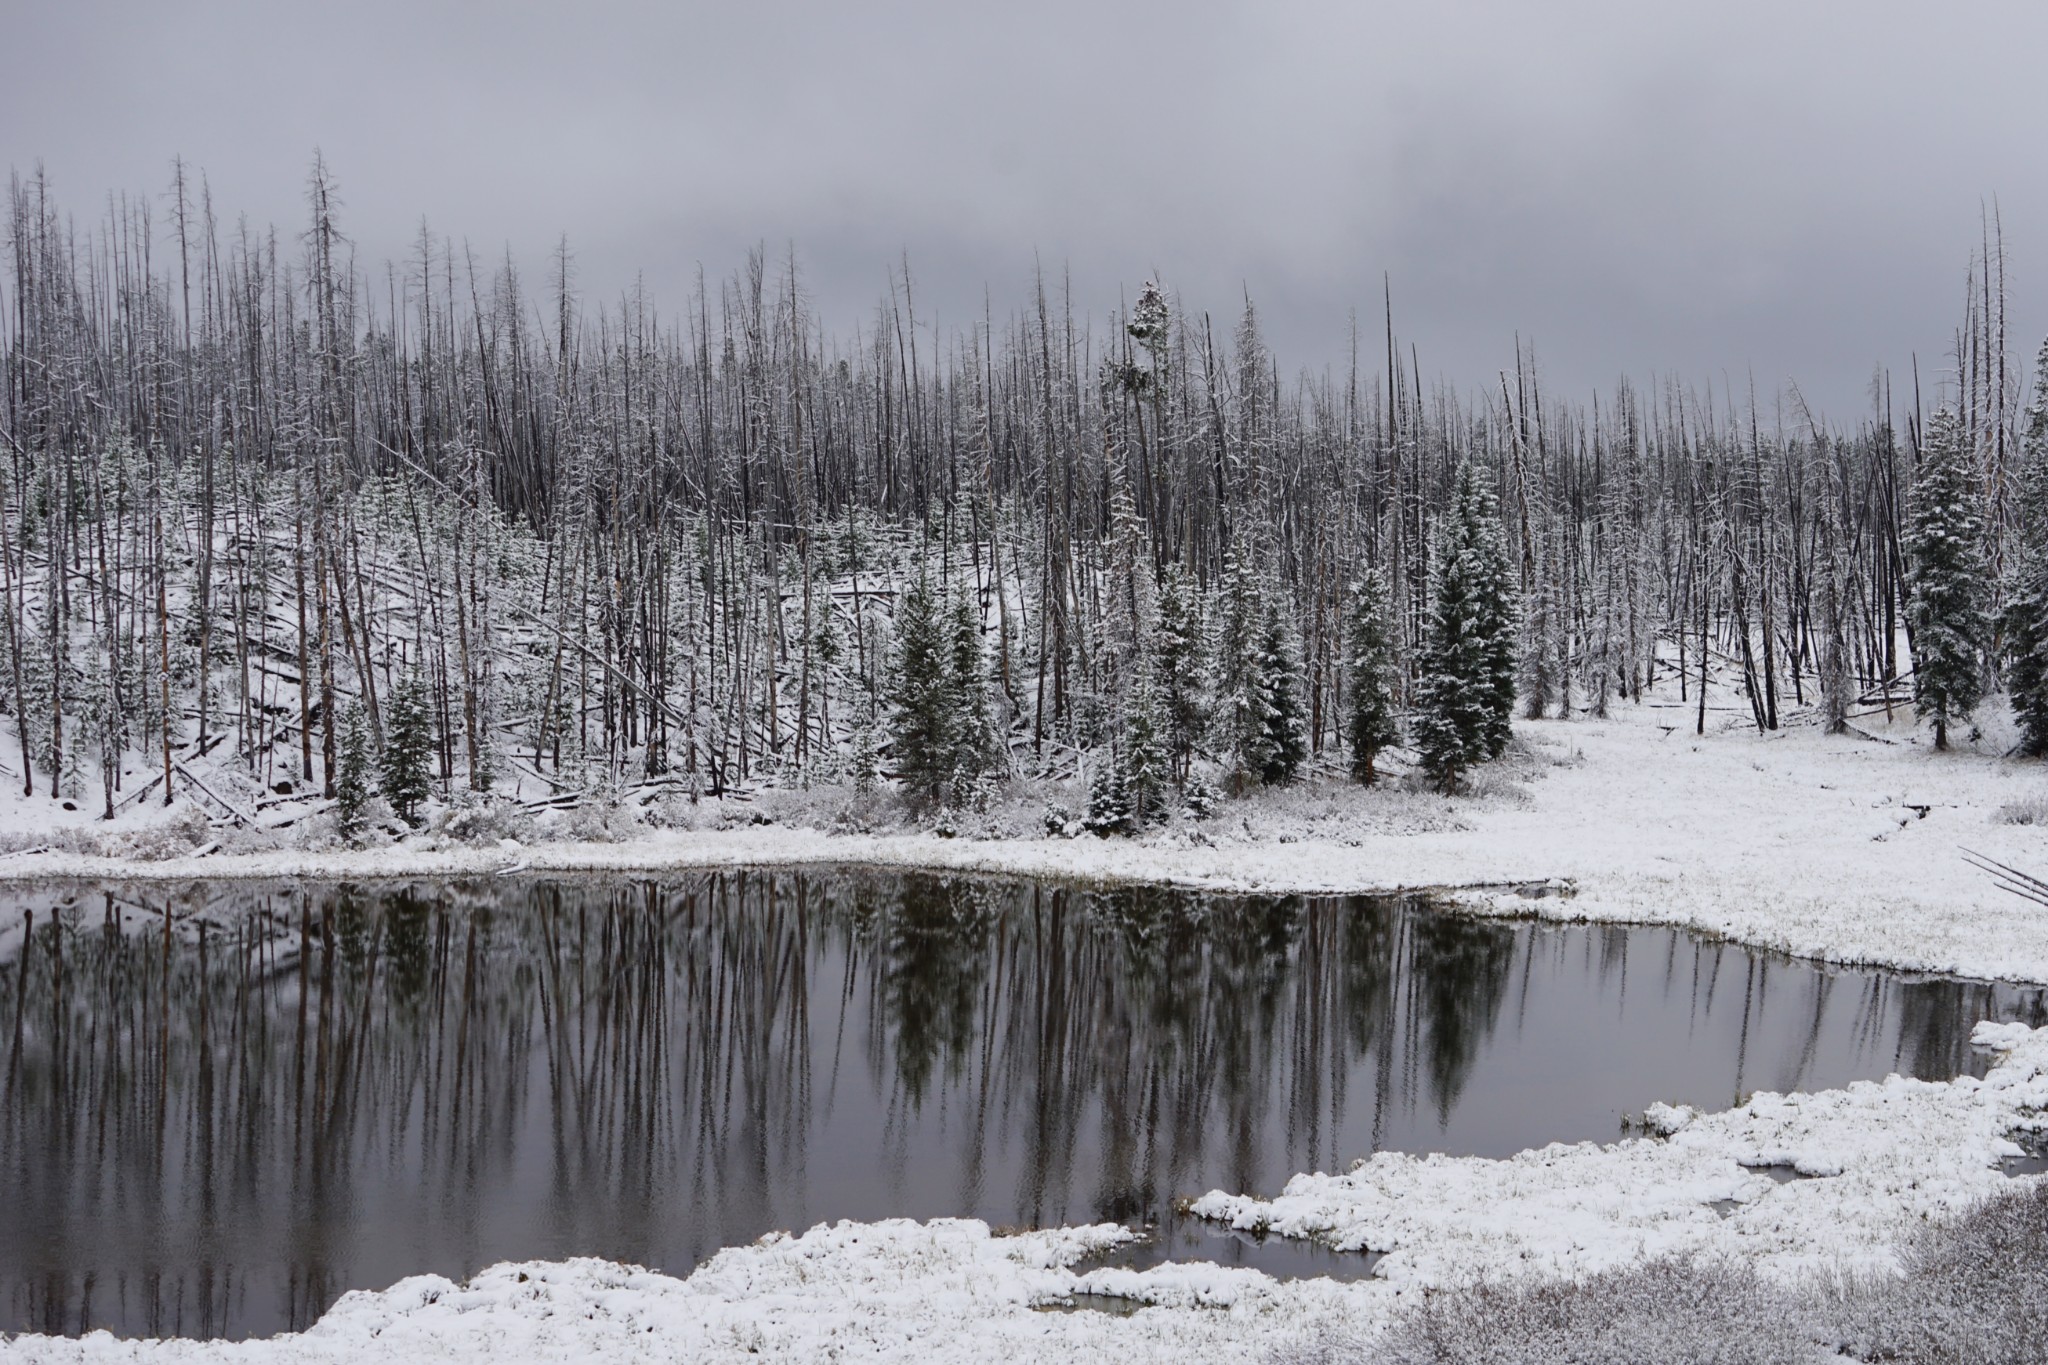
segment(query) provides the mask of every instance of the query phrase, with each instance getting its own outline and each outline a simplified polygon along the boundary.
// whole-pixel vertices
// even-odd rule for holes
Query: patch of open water
[[[10,890],[0,934],[0,1330],[241,1337],[306,1327],[340,1294],[429,1270],[457,1278],[500,1260],[596,1255],[681,1274],[722,1247],[836,1218],[975,1216],[1004,1227],[1120,1220],[1150,1235],[1112,1260],[1206,1259],[1289,1275],[1367,1275],[1374,1260],[1282,1238],[1260,1240],[1176,1215],[1175,1200],[1217,1188],[1272,1194],[1295,1171],[1340,1169],[1376,1149],[1500,1156],[1554,1140],[1615,1140],[1625,1116],[1658,1099],[1719,1109],[1756,1090],[1820,1089],[1895,1071],[1935,1079],[1984,1068],[1967,1041],[1977,1019],[2048,1018],[2041,990],[1819,967],[1655,927],[1563,926],[1460,918],[1405,899],[1222,897],[1158,889],[1087,890],[996,879],[812,869],[704,873],[656,879],[540,879],[339,886],[60,887]]]

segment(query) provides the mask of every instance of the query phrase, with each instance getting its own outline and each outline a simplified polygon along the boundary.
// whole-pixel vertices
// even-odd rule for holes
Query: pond
[[[654,879],[519,879],[348,885],[78,886],[12,890],[0,921],[0,1330],[240,1337],[306,1327],[340,1294],[429,1270],[457,1278],[500,1260],[596,1255],[681,1274],[722,1247],[825,1220],[965,1215],[1016,1228],[1117,1219],[1152,1234],[1125,1262],[1200,1257],[1290,1274],[1363,1275],[1370,1261],[1276,1238],[1262,1243],[1177,1216],[1174,1201],[1216,1188],[1271,1194],[1295,1171],[1340,1169],[1379,1148],[1499,1156],[1554,1140],[1615,1140],[1625,1116],[1658,1099],[1724,1108],[1755,1090],[1819,1089],[1895,1071],[1941,1079],[1985,1065],[1967,1044],[1975,1021],[2048,1016],[2040,990],[1821,967],[1657,928],[1546,925],[1464,918],[1411,899],[1222,897],[1156,889],[1099,890],[976,878],[819,869],[703,873]]]

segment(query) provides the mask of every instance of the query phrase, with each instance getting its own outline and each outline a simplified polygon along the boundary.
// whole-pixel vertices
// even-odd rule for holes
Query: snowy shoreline
[[[1517,724],[1520,752],[1484,797],[1451,801],[1423,793],[1323,783],[1230,803],[1214,821],[1178,823],[1140,839],[940,837],[929,833],[837,833],[784,822],[698,830],[639,829],[617,842],[565,841],[541,827],[530,841],[469,845],[425,835],[375,849],[279,850],[142,860],[43,850],[0,855],[0,885],[63,879],[170,882],[263,879],[359,880],[594,873],[653,874],[717,868],[832,865],[1030,877],[1089,884],[1149,884],[1251,894],[1443,894],[1473,913],[1561,920],[1668,925],[1817,961],[2028,984],[2048,983],[2048,913],[2003,891],[1963,859],[1965,848],[2040,873],[2048,868],[2048,768],[1999,758],[2000,736],[1988,735],[1979,751],[1931,754],[1906,720],[1870,739],[1825,737],[1809,724],[1763,736],[1725,721],[1696,737],[1669,706],[1623,704],[1609,720]],[[36,830],[37,805],[18,801],[2,813],[13,830]],[[737,822],[754,814],[742,802],[696,808]],[[93,830],[89,817],[71,816],[70,829]]]

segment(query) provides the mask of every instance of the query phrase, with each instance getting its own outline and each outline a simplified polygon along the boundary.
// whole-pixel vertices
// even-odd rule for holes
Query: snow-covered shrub
[[[254,854],[284,850],[300,846],[303,836],[295,837],[292,829],[247,828],[234,827],[217,830],[221,854],[226,855]]]
[[[1824,1359],[1797,1297],[1744,1264],[1680,1257],[1602,1273],[1577,1281],[1513,1281],[1429,1293],[1368,1350],[1323,1359],[1379,1365],[1630,1365],[1787,1365]]]
[[[1905,1274],[1847,1286],[1834,1297],[1836,1331],[1855,1359],[1909,1360],[1919,1365],[1991,1365],[2042,1360],[2048,1353],[2048,1183],[2034,1182],[2029,1187],[1995,1197],[1951,1219],[1930,1224],[1913,1235],[1901,1257]]]
[[[431,828],[455,842],[473,845],[494,845],[505,839],[527,840],[532,828],[531,818],[522,806],[510,800],[482,795],[462,800],[460,804],[437,813],[431,822]]]
[[[167,819],[125,831],[106,841],[109,855],[148,861],[156,861],[185,856],[213,840],[212,826],[203,811],[192,805],[176,809]]]
[[[1531,808],[1534,804],[1534,798],[1528,787],[1516,779],[1515,774],[1495,765],[1487,765],[1475,769],[1471,772],[1466,789],[1470,796],[1494,804],[1520,809]]]
[[[696,831],[720,828],[720,802],[701,796],[693,802],[686,791],[669,790],[643,808],[641,818],[648,827],[663,830]]]
[[[1379,1358],[1366,1339],[1338,1328],[1310,1325],[1299,1337],[1278,1342],[1270,1346],[1259,1359],[1262,1365],[1368,1365]]]
[[[2048,798],[2036,797],[2001,805],[1995,813],[1994,820],[1998,824],[2024,826],[2048,826]]]
[[[546,832],[553,838],[571,842],[610,843],[629,839],[645,830],[637,808],[628,802],[611,798],[593,797],[573,808],[555,813]]]
[[[35,850],[51,850],[67,853],[80,853],[96,856],[102,852],[100,837],[88,829],[69,825],[43,829],[28,828],[0,831],[0,855],[20,853]]]
[[[834,833],[873,833],[900,824],[905,814],[906,802],[897,794],[885,788],[876,788],[863,792],[856,792],[844,802],[830,827]]]
[[[773,788],[761,791],[755,798],[752,812],[741,812],[743,820],[751,818],[754,823],[768,822],[792,828],[821,830],[832,828],[849,805],[850,784],[818,784],[807,789]]]

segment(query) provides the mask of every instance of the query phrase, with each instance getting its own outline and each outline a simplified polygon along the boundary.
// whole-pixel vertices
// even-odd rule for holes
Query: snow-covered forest
[[[1601,714],[1662,682],[1700,708],[1738,696],[1761,732],[1808,708],[1837,725],[1857,706],[1920,707],[1942,742],[1989,690],[2011,687],[2025,745],[2048,746],[2048,401],[2008,341],[2003,246],[1987,229],[1945,359],[1874,377],[1870,412],[1848,424],[1807,411],[1795,387],[1621,381],[1600,395],[1553,393],[1521,343],[1484,383],[1432,381],[1390,298],[1338,358],[1274,355],[1253,300],[1193,300],[1148,281],[1125,298],[1075,298],[1055,273],[966,328],[935,329],[904,264],[870,317],[814,316],[797,256],[762,253],[682,299],[580,297],[569,242],[540,281],[423,227],[407,260],[359,260],[331,171],[315,162],[300,224],[237,223],[194,170],[84,217],[37,172],[10,186],[0,478],[0,761],[25,797],[111,814],[177,798],[232,823],[278,808],[359,830],[377,789],[402,816],[427,803],[566,802],[648,786],[694,799],[813,784],[898,790],[921,819],[972,806],[1006,778],[1087,778],[1093,794],[1077,823],[1107,834],[1315,771],[1373,781],[1387,747],[1445,790],[1508,743],[1507,715]]]

